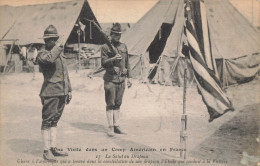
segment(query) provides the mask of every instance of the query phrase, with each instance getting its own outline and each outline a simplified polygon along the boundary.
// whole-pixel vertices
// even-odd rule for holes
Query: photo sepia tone
[[[251,166],[260,166],[259,137],[260,111],[259,107],[260,33],[260,0],[36,0],[0,0],[0,7],[0,88],[0,165],[13,166],[64,165],[95,166],[106,165],[130,166],[160,165]]]

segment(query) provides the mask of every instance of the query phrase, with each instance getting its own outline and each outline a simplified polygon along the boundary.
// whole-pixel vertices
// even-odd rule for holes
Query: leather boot
[[[46,151],[50,149],[50,128],[42,130],[41,129],[42,138],[44,146],[44,150]]]
[[[44,160],[51,162],[55,162],[56,160],[54,156],[50,150],[44,150],[43,156]]]
[[[50,150],[50,129],[48,128],[49,129],[41,130],[43,142],[44,144],[44,149],[43,156],[44,160],[51,162],[55,162],[56,160],[53,155],[51,151]]]
[[[50,130],[50,147],[56,147],[56,141],[57,131],[57,127],[51,127]]]
[[[50,130],[50,143],[51,149],[50,149],[52,153],[55,157],[58,156],[64,157],[69,155],[67,154],[69,153],[63,152],[58,150],[58,148],[56,148],[56,141],[57,131],[57,127],[51,127]]]
[[[55,147],[53,147],[50,149],[52,153],[55,157],[64,157],[68,156],[68,153],[60,151]]]
[[[107,133],[109,137],[113,137],[114,136],[114,132],[113,119],[113,110],[107,110],[106,113],[108,124],[109,128],[108,126],[108,130]]]
[[[115,110],[113,111],[114,125],[114,133],[119,134],[126,134],[119,126],[120,112],[120,110]]]

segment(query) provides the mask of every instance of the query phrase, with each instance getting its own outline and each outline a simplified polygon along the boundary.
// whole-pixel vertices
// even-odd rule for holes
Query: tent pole
[[[6,36],[10,31],[13,27],[15,25],[16,21],[12,24],[12,25],[2,37],[1,39],[4,39]]]
[[[177,64],[180,58],[180,55],[178,54],[177,58],[174,63],[174,64],[171,69],[169,76],[170,78],[170,76],[175,70],[177,66]],[[166,81],[164,84],[165,87],[166,83]]]
[[[15,40],[13,40],[13,44],[12,42],[8,55],[6,63],[4,67],[3,73],[7,72],[6,71],[6,68],[8,65],[9,60],[11,59],[11,54],[12,56],[11,52],[13,48],[14,43],[15,45]]]
[[[80,24],[78,24],[78,28],[77,32],[78,36],[78,69],[79,71],[81,67],[80,56]]]
[[[143,62],[142,53],[140,57],[141,65],[141,75],[142,79],[141,77],[142,81],[142,82],[146,82],[147,81],[143,79],[145,78],[143,71]]]
[[[228,86],[228,79],[226,73],[226,61],[223,57],[223,77],[222,75],[223,79],[223,88],[227,88]]]
[[[181,145],[180,157],[186,159],[187,157],[187,155],[186,150],[187,152],[186,145],[186,141],[188,137],[187,134],[187,123],[186,106],[186,92],[187,86],[186,88],[187,78],[186,79],[187,72],[187,68],[185,68],[184,71],[184,80],[183,97],[183,113],[181,119],[181,124],[182,128],[180,132],[180,147]]]
[[[225,78],[226,82],[226,87],[228,88],[229,85],[228,82],[227,74],[225,72],[225,76],[226,80]],[[226,72],[226,60],[224,60],[225,70]]]

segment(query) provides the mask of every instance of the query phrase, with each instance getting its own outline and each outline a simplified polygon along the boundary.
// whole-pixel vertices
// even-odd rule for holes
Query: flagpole
[[[80,24],[78,24],[78,28],[77,32],[78,36],[78,69],[79,71],[81,67],[80,56]]]
[[[217,118],[221,116],[228,111],[233,111],[234,109],[232,103],[215,80],[215,76],[208,71],[208,67],[204,57],[200,46],[199,37],[202,37],[197,35],[200,31],[201,24],[199,20],[201,18],[195,12],[200,12],[196,6],[205,4],[200,3],[204,1],[187,0],[189,1],[186,3],[185,12],[186,21],[185,28],[185,32],[187,36],[187,39],[189,47],[189,59],[191,60],[191,64],[193,69],[193,72],[195,76],[199,94],[201,95],[204,103],[207,107],[210,116],[209,121],[210,122]],[[214,111],[214,114],[211,113]],[[197,27],[198,29],[194,28]]]
[[[181,124],[182,128],[180,132],[180,147],[181,145],[180,157],[186,159],[187,157],[186,141],[188,137],[187,134],[187,123],[186,106],[186,99],[187,79],[186,77],[187,73],[187,69],[185,66],[184,73],[184,80],[183,97],[183,113],[181,119]]]

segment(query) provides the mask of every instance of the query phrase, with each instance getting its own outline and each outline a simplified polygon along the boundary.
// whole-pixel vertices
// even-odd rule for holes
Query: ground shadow
[[[238,112],[236,116],[234,116],[231,120],[224,124],[213,134],[190,152],[190,156],[202,159],[212,159],[210,160],[216,159],[228,161],[228,165],[231,164],[236,165],[240,165],[240,161],[242,157],[242,152],[246,152],[251,155],[257,156],[259,146],[256,140],[259,134],[259,107],[256,103],[255,105],[246,106]]]
[[[8,140],[7,143],[10,148],[13,152],[19,153],[23,153],[30,154],[34,156],[40,156],[42,152],[43,151],[41,151],[43,147],[42,142],[34,140],[24,139],[10,139],[12,140]]]
[[[86,130],[96,132],[102,132],[102,133],[106,132],[106,127],[100,124],[84,123],[78,122],[80,123],[71,123],[72,126],[79,129],[84,130]]]

